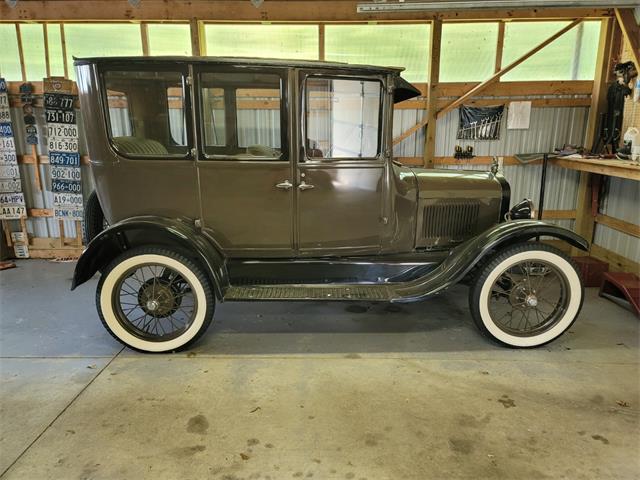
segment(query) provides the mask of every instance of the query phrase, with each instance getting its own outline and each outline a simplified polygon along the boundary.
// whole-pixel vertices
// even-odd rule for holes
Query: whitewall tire
[[[115,338],[127,346],[138,351],[157,353],[181,350],[192,344],[206,331],[212,320],[215,302],[210,282],[200,266],[189,258],[177,252],[160,247],[137,247],[120,255],[105,270],[99,282],[96,294],[96,302],[102,323]]]
[[[474,321],[483,334],[502,344],[512,347],[526,348],[540,346],[552,341],[567,331],[576,319],[582,306],[584,291],[579,272],[570,258],[561,251],[548,245],[535,242],[527,242],[510,246],[498,252],[481,267],[470,290],[470,308]]]

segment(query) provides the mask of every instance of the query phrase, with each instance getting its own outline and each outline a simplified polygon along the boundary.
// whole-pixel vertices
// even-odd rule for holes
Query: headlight
[[[524,199],[512,207],[507,214],[507,219],[510,220],[525,219],[529,219],[534,218],[534,207],[533,202],[529,199]]]

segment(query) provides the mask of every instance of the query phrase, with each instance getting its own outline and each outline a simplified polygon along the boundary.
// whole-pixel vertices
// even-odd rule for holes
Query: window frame
[[[218,64],[195,64],[194,69],[194,101],[196,108],[197,119],[195,123],[197,130],[198,160],[207,161],[250,162],[270,163],[279,162],[288,163],[290,159],[288,113],[289,98],[288,85],[289,67],[238,66]],[[236,156],[220,153],[206,153],[205,122],[201,75],[209,73],[221,74],[236,74],[249,73],[275,75],[280,80],[280,156],[276,158],[265,156]],[[229,134],[229,125],[225,123],[225,144],[221,146],[210,145],[209,148],[221,148],[228,147],[226,139]],[[236,114],[235,124],[233,126],[237,139],[238,126],[237,111],[237,97],[233,103]],[[234,89],[247,88],[243,84],[237,84]],[[225,106],[225,117],[228,99],[224,96]]]
[[[101,97],[103,115],[105,119],[106,134],[110,148],[121,157],[133,160],[194,160],[192,153],[193,145],[193,136],[192,121],[191,94],[188,80],[189,72],[188,65],[144,62],[144,64],[135,63],[131,64],[115,63],[106,63],[100,66],[98,74],[102,92]],[[167,72],[180,74],[184,94],[183,101],[183,108],[185,121],[187,145],[181,146],[187,149],[184,154],[175,153],[159,154],[138,154],[120,151],[113,140],[105,74],[113,71],[128,72]],[[169,106],[167,97],[167,131],[172,141],[171,127],[169,119]],[[131,123],[133,136],[135,136],[133,123]],[[123,92],[127,97],[129,99],[127,92]]]
[[[351,163],[356,162],[371,162],[376,161],[382,163],[384,162],[384,139],[383,124],[385,113],[386,81],[384,76],[376,75],[366,76],[368,75],[347,74],[327,72],[305,72],[301,72],[302,78],[302,85],[300,99],[300,132],[301,136],[300,141],[302,153],[297,163],[316,164],[346,162]],[[340,80],[371,81],[379,83],[380,87],[379,94],[379,113],[377,127],[377,138],[376,155],[369,157],[332,157],[322,158],[309,156],[307,146],[307,123],[308,97],[307,82],[308,78],[317,79]]]

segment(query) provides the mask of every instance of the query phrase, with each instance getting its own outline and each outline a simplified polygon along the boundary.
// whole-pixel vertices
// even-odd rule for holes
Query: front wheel
[[[161,247],[139,247],[130,250],[117,257],[107,268],[102,275],[97,288],[96,301],[102,323],[115,338],[130,348],[145,352],[170,352],[186,348],[193,343],[206,331],[213,317],[215,302],[210,281],[200,266],[192,260],[176,252]]]
[[[481,268],[470,291],[470,308],[474,321],[483,334],[506,346],[525,348],[543,345],[559,337],[573,324],[581,309],[584,293],[582,283],[577,269],[569,257],[555,247],[535,242],[527,242],[511,246],[499,252]]]

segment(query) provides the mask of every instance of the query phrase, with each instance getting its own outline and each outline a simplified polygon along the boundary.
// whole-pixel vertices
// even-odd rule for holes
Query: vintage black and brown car
[[[521,202],[510,209],[510,186],[495,168],[490,172],[439,170],[404,166],[393,159],[391,134],[394,104],[420,94],[400,76],[400,68],[320,62],[292,62],[276,60],[186,57],[122,58],[76,59],[82,116],[96,188],[86,209],[86,230],[92,239],[75,268],[73,290],[100,271],[96,300],[101,321],[113,336],[131,348],[148,352],[176,351],[192,345],[211,324],[216,302],[280,300],[406,302],[422,301],[458,283],[468,283],[470,313],[481,331],[496,341],[512,347],[535,347],[553,340],[567,330],[578,316],[583,298],[581,279],[572,261],[559,250],[539,241],[541,237],[555,237],[583,250],[588,243],[571,231],[532,219],[531,202]]]

